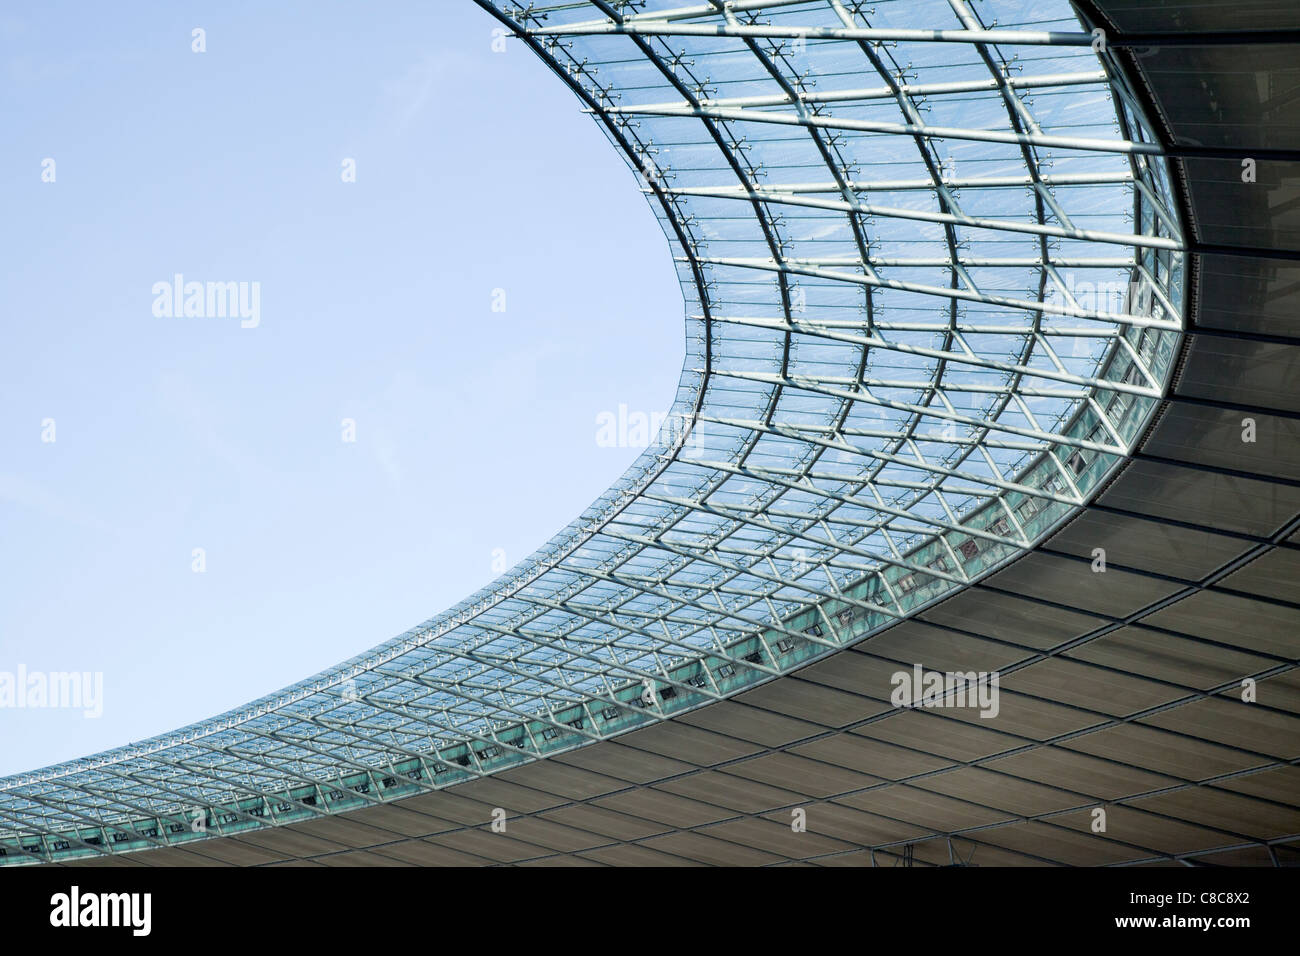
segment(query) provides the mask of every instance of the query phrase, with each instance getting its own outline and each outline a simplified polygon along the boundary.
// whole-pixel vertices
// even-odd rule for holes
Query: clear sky
[[[362,651],[437,613],[492,580],[495,549],[513,565],[579,513],[634,460],[640,449],[600,447],[596,417],[621,405],[647,413],[669,408],[684,355],[682,304],[666,241],[629,170],[569,90],[516,41],[493,53],[493,21],[469,0],[383,3],[173,3],[5,5],[0,20],[0,672],[103,672],[103,716],[88,720],[80,710],[0,707],[0,774],[24,771],[161,733],[252,700]],[[258,283],[257,327],[236,317],[157,317],[154,286],[181,274],[188,281]],[[206,53],[192,52],[194,27],[205,30]],[[356,182],[343,182],[344,160],[355,159]],[[495,289],[505,290],[505,312],[492,311]],[[343,419],[355,421],[355,442],[344,441]],[[203,548],[206,571],[194,572],[194,549]]]

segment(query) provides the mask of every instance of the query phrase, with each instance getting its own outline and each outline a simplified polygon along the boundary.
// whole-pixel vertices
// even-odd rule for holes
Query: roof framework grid
[[[0,863],[38,862],[120,853],[299,821],[448,786],[596,742],[723,699],[848,646],[976,582],[1025,552],[1076,513],[1126,460],[1166,391],[1183,331],[1184,243],[1164,158],[1116,64],[1065,3],[782,0],[764,3],[579,2],[528,7],[479,2],[569,85],[632,167],[662,224],[682,282],[688,351],[676,402],[656,443],[582,516],[492,586],[364,655],[236,711],[130,747],[0,780]]]

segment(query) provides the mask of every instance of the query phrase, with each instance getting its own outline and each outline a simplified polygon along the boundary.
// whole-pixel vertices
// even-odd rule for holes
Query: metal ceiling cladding
[[[1022,555],[1085,505],[1129,455],[1166,391],[1183,330],[1184,245],[1165,160],[1111,54],[1063,2],[983,2],[977,11],[963,0],[708,2],[586,2],[524,7],[478,1],[570,86],[632,168],[664,228],[685,296],[687,356],[674,407],[658,443],[577,520],[487,589],[357,658],[240,709],[142,743],[0,781],[0,863],[31,863],[130,852],[296,822],[438,789],[587,745],[732,696],[906,619]],[[635,294],[636,263],[626,263],[629,293]]]

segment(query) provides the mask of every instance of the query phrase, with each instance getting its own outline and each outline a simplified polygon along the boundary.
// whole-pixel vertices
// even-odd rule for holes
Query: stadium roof
[[[1273,301],[1289,259],[1250,274],[1251,252],[1223,249],[1196,206],[1196,173],[1153,81],[1165,53],[1140,65],[1117,20],[1059,2],[769,0],[690,4],[591,0],[546,7],[480,3],[566,81],[630,164],[664,228],[685,296],[687,356],[675,404],[657,443],[581,517],[488,589],[363,655],[247,707],[133,746],[0,781],[0,862],[100,862],[139,850],[160,863],[205,854],[237,862],[378,852],[387,861],[530,860],[577,853],[601,862],[910,859],[989,862],[1130,862],[1277,851],[1296,831],[1293,594],[1285,587],[1300,508],[1288,321]],[[890,674],[917,665],[1002,674],[1001,716],[890,707]],[[495,807],[508,807],[522,851],[481,830]],[[807,808],[814,837],[783,851],[791,808]],[[1280,692],[1248,706],[1228,697],[1247,676]],[[1226,442],[1251,413],[1267,447]],[[1109,836],[1091,834],[1089,808],[1112,805]]]

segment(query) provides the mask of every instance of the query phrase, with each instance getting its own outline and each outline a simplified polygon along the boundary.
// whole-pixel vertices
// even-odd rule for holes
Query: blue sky
[[[569,91],[516,42],[492,52],[493,21],[468,0],[431,3],[8,5],[0,20],[0,428],[0,670],[103,672],[103,717],[86,720],[79,710],[0,708],[0,774],[18,772],[133,741],[215,714],[305,677],[401,632],[491,581],[495,548],[513,565],[581,511],[636,458],[639,449],[598,446],[596,416],[624,405],[648,413],[670,406],[683,356],[682,303],[666,242],[631,173]],[[252,329],[229,317],[155,317],[153,285],[180,272],[187,280],[259,283],[261,321]],[[193,28],[206,30],[206,53],[191,52]],[[344,159],[356,159],[356,183],[341,181]],[[343,442],[342,419],[355,420],[356,442]],[[193,548],[204,548],[206,571],[193,573]],[[41,182],[44,159],[54,159],[55,182]],[[505,312],[492,311],[493,289],[505,290]]]

